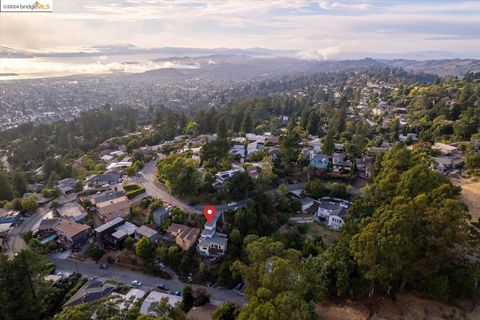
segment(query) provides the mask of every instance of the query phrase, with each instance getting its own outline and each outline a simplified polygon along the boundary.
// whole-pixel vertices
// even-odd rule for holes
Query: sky
[[[411,1],[367,0],[354,1],[340,0],[271,0],[208,0],[204,1],[148,0],[143,1],[137,0],[53,0],[54,13],[0,13],[0,45],[24,50],[56,52],[86,50],[91,46],[129,44],[143,48],[161,47],[238,48],[260,47],[274,49],[296,49],[300,57],[310,59],[334,58],[351,53],[384,53],[395,54],[422,51],[443,51],[480,58],[480,1],[420,0]]]

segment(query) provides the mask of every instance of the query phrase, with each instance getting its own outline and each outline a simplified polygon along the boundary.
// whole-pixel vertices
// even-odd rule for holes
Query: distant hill
[[[421,61],[413,60],[396,59],[394,60],[384,60],[384,62],[390,66],[396,67],[400,67],[408,71],[418,72],[422,72],[439,75],[440,76],[457,76],[462,77],[467,72],[480,72],[480,60],[472,59],[452,59],[430,60]]]

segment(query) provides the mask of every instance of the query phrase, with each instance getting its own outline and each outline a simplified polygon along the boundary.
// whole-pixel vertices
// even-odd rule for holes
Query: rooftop
[[[145,299],[140,309],[140,313],[144,315],[150,314],[155,316],[155,313],[149,310],[150,306],[153,302],[158,302],[162,300],[162,299],[166,299],[168,304],[172,306],[182,302],[182,298],[178,296],[156,291],[151,291],[150,293]]]
[[[66,218],[71,218],[77,221],[82,219],[86,217],[87,215],[87,211],[76,202],[72,202],[61,206],[56,209],[59,215]]]
[[[125,220],[123,218],[119,217],[118,217],[102,225],[95,229],[95,232],[101,233],[102,232],[109,229],[110,228],[117,225],[118,224],[124,223]]]
[[[71,220],[65,219],[61,219],[55,227],[55,229],[62,233],[66,236],[70,238],[71,238],[82,232],[86,231],[86,230],[90,229],[90,226],[83,224],[77,223]]]

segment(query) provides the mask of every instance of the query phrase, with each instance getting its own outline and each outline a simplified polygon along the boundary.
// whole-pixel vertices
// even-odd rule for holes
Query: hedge
[[[145,192],[145,187],[141,185],[137,184],[128,184],[130,185],[126,185],[123,187],[126,192],[126,196],[130,199],[131,199]]]

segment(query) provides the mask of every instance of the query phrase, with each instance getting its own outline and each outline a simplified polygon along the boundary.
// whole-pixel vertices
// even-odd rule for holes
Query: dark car
[[[168,290],[168,288],[166,284],[160,284],[156,286],[158,287],[157,288],[161,290]]]
[[[99,268],[105,270],[109,269],[109,266],[105,264],[101,264],[100,266],[99,264]]]

